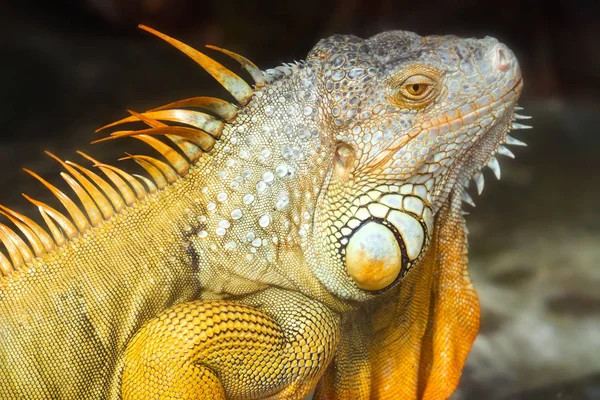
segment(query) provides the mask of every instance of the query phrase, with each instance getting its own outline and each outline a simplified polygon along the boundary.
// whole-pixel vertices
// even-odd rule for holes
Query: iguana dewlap
[[[212,74],[236,99],[237,105],[210,97],[191,98],[130,116],[107,127],[125,125],[106,139],[132,137],[146,142],[162,156],[127,155],[148,172],[136,176],[82,154],[96,169],[50,155],[64,167],[62,175],[76,195],[68,196],[34,173],[29,171],[54,193],[69,216],[32,198],[48,228],[0,205],[0,212],[16,229],[0,224],[0,238],[8,255],[0,254],[0,398],[14,399],[302,399],[316,387],[315,399],[447,399],[457,386],[463,364],[479,327],[479,304],[467,272],[467,243],[461,201],[473,202],[465,189],[473,177],[479,192],[483,189],[482,168],[487,165],[500,177],[496,153],[513,156],[504,144],[524,145],[506,134],[510,129],[527,128],[513,120],[525,118],[513,112],[522,88],[521,71],[512,51],[493,38],[463,39],[452,36],[423,36],[401,31],[386,32],[365,40],[354,36],[333,36],[318,43],[304,61],[262,71],[242,56],[214,47],[241,63],[254,81],[254,87],[212,59],[174,39],[144,27],[182,51]]]

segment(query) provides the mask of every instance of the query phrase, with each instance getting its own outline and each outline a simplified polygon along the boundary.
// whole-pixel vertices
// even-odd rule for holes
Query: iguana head
[[[319,97],[322,132],[335,147],[317,204],[313,227],[319,260],[313,272],[329,290],[343,297],[362,299],[394,285],[421,259],[429,244],[434,230],[436,213],[452,192],[463,193],[466,185],[476,175],[477,186],[482,188],[481,168],[488,164],[499,174],[495,153],[511,154],[502,144],[507,141],[518,142],[506,135],[515,119],[514,108],[522,87],[521,71],[514,55],[506,46],[489,37],[480,40],[443,36],[422,37],[410,32],[395,31],[380,34],[366,40],[351,36],[334,36],[320,42],[311,52],[307,60],[314,70],[315,82]]]

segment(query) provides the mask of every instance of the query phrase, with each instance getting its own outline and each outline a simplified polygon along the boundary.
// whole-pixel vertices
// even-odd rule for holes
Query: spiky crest
[[[23,194],[25,198],[36,206],[47,226],[47,231],[31,219],[0,204],[0,214],[6,217],[23,235],[25,240],[6,225],[0,223],[0,241],[6,249],[8,257],[0,252],[0,276],[7,277],[22,269],[28,263],[64,245],[69,240],[102,223],[118,216],[125,208],[145,199],[185,176],[202,155],[211,151],[226,125],[235,118],[238,112],[238,107],[224,100],[211,97],[193,97],[164,105],[142,113],[130,111],[130,116],[102,127],[98,131],[128,123],[141,122],[150,127],[145,129],[117,131],[92,143],[127,137],[133,137],[147,144],[163,156],[166,162],[149,156],[128,154],[122,159],[132,159],[148,172],[149,177],[128,173],[117,167],[103,163],[80,151],[76,152],[89,161],[105,175],[108,181],[89,169],[71,161],[64,161],[46,150],[47,155],[57,161],[66,170],[60,174],[74,192],[83,210],[71,198],[33,171],[23,169],[38,180],[54,194],[66,209],[69,217],[46,204]],[[252,87],[237,75],[212,59],[179,41],[140,24],[141,28],[163,39],[194,60],[224,86],[241,105],[246,104],[254,94]],[[229,56],[240,63],[255,81],[255,86],[260,87],[266,84],[267,78],[253,63],[238,54],[212,46],[207,46]],[[158,139],[157,136],[165,136],[180,150],[183,155],[168,144]],[[206,109],[210,114],[188,108]],[[167,125],[169,122],[186,126]]]

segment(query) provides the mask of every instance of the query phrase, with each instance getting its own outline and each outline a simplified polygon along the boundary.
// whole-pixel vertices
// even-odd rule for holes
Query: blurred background
[[[502,159],[502,180],[497,183],[489,170],[485,191],[467,218],[470,231],[470,271],[481,298],[483,312],[482,331],[476,342],[455,399],[545,400],[550,399],[600,399],[600,133],[600,1],[485,1],[323,0],[253,1],[133,0],[3,0],[0,6],[0,198],[3,204],[32,215],[35,210],[20,197],[22,191],[48,200],[49,194],[19,169],[29,167],[58,184],[58,166],[41,153],[47,149],[64,158],[74,158],[74,149],[89,151],[103,160],[113,160],[135,147],[134,141],[89,146],[96,128],[125,115],[125,109],[144,110],[179,99],[201,95],[227,96],[224,91],[191,61],[161,41],[136,28],[138,23],[147,24],[198,48],[210,43],[243,54],[263,69],[302,58],[319,39],[334,33],[351,33],[365,38],[387,29],[411,30],[423,35],[494,36],[509,46],[520,60],[524,77],[523,114],[532,115],[534,129],[514,133],[530,147],[515,149],[516,160]],[[217,54],[216,58],[233,68],[240,68]]]

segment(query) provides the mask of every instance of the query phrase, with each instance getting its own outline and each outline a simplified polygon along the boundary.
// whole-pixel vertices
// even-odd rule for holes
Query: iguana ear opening
[[[345,143],[340,143],[337,147],[334,157],[334,171],[337,176],[344,181],[348,179],[355,162],[356,158],[356,152],[354,148],[350,145]]]

